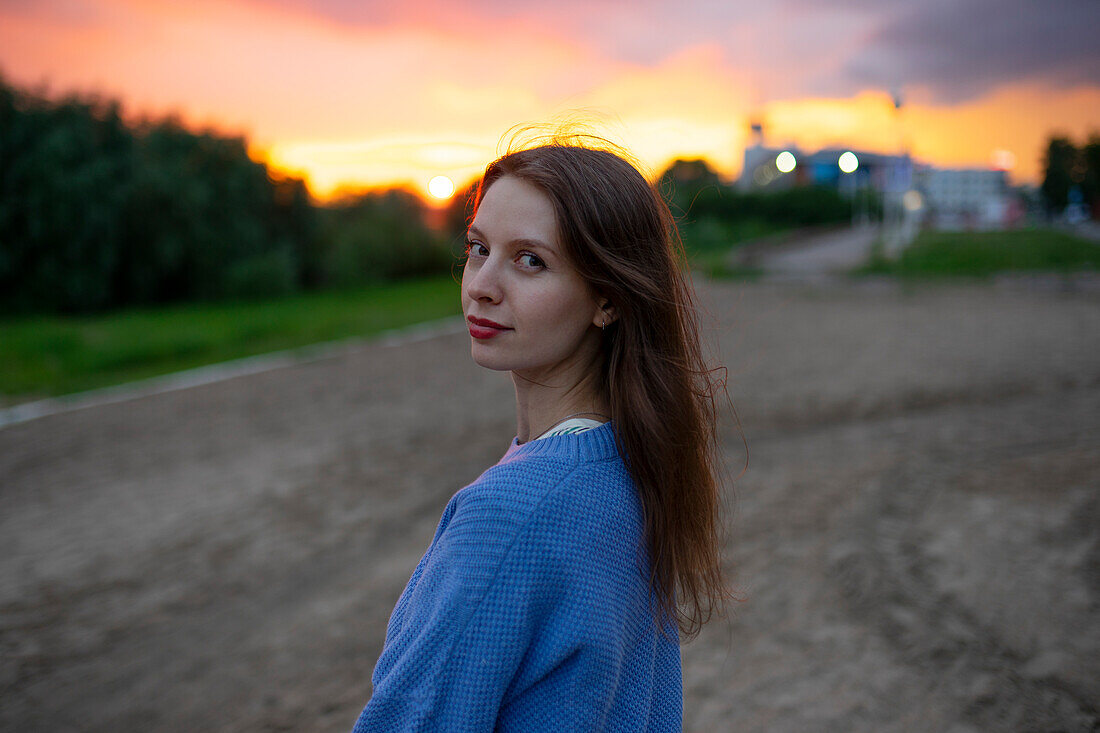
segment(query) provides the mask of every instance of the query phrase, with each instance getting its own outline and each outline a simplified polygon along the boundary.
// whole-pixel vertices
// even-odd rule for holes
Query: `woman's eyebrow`
[[[510,241],[509,244],[542,249],[551,253],[556,253],[555,249],[541,240],[530,238],[518,238]],[[484,233],[475,226],[471,226],[468,230],[469,235],[485,239]]]

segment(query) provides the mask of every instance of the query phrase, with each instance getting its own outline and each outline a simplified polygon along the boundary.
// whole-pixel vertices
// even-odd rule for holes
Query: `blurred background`
[[[602,135],[633,152],[676,216],[700,299],[710,353],[729,368],[732,407],[721,425],[729,482],[728,568],[746,600],[684,648],[685,730],[1100,730],[1100,30],[1100,4],[1086,0],[679,2],[348,2],[344,0],[0,0],[0,686],[2,730],[347,730],[366,699],[389,613],[452,494],[500,456],[515,430],[510,383],[470,365],[455,281],[473,185],[517,124],[545,123]]]

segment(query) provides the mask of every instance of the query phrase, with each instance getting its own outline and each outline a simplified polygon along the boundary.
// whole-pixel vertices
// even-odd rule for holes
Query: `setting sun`
[[[428,184],[428,191],[435,198],[443,200],[449,199],[454,193],[455,187],[451,179],[445,176],[440,175],[432,178]]]

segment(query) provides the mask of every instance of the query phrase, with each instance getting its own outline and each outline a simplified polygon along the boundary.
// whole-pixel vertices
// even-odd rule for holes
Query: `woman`
[[[516,395],[517,435],[501,460],[449,501],[435,535],[391,615],[384,648],[372,676],[374,691],[354,731],[432,730],[601,731],[668,731],[681,729],[682,697],[678,632],[691,637],[725,598],[717,537],[719,498],[714,472],[716,439],[711,374],[702,364],[691,294],[676,257],[674,228],[666,206],[638,171],[620,156],[600,149],[558,142],[509,153],[488,166],[477,193],[462,282],[462,303],[476,364],[511,373]]]

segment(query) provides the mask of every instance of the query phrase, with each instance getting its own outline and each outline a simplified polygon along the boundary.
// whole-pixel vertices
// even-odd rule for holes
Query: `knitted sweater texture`
[[[649,587],[649,560],[645,548],[641,505],[629,474],[616,448],[611,422],[583,433],[550,437],[520,445],[514,441],[500,462],[454,496],[445,508],[434,537],[392,612],[382,653],[372,674],[373,692],[352,733],[383,731],[613,731],[648,732],[680,731],[682,708],[681,661],[675,622],[662,616],[663,634]]]

